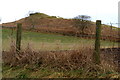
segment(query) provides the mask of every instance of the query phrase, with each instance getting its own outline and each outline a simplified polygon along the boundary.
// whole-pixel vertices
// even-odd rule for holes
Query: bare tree
[[[88,27],[91,23],[90,22],[90,18],[92,17],[85,15],[79,15],[75,17],[74,18],[74,27],[75,27],[80,31],[81,31],[82,34],[84,34],[84,31],[87,27],[88,29]]]

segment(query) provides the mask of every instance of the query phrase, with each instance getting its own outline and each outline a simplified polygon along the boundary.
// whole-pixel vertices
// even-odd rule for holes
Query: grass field
[[[24,49],[28,46],[32,48],[34,50],[72,50],[79,49],[81,47],[86,46],[90,47],[94,47],[94,44],[95,40],[93,39],[85,39],[72,36],[64,36],[57,34],[56,34],[40,33],[28,31],[23,31],[22,34],[22,49]],[[12,35],[12,30],[10,29],[2,29],[2,36],[3,50],[5,50],[5,51],[10,49],[10,45],[15,45],[15,43],[16,31],[14,30]],[[118,43],[107,41],[101,41],[101,47],[110,47],[117,46],[118,44]]]

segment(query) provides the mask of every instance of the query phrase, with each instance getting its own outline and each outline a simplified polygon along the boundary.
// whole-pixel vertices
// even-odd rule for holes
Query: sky
[[[0,0],[1,4],[0,5],[0,15],[1,21],[0,23],[12,22],[13,21],[18,20],[27,16],[29,11],[38,12],[44,13],[53,16],[59,16],[65,18],[72,18],[78,15],[86,15],[91,16],[91,20],[95,22],[97,20],[102,20],[102,24],[109,24],[110,22],[113,23],[118,23],[118,3],[120,0]],[[115,26],[117,26],[116,24]]]

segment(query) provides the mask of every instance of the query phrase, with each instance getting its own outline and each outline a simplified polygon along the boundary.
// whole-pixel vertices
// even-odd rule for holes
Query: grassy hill
[[[37,32],[53,33],[56,33],[64,35],[76,36],[77,34],[77,36],[81,35],[81,34],[77,28],[75,27],[74,26],[74,19],[66,19],[54,16],[50,16],[46,14],[42,13],[33,13],[29,15],[29,16],[14,22],[7,23],[3,23],[2,26],[7,27],[16,27],[16,23],[22,23],[22,25],[23,29],[27,30],[31,30]],[[114,27],[112,30],[111,27],[107,25],[102,25],[102,29],[101,34],[103,36],[108,36],[103,39],[105,39],[111,37],[110,39],[112,40],[116,40],[113,38],[119,37],[118,34],[118,29]],[[95,22],[91,22],[91,26],[90,24],[89,27],[84,30],[84,33],[87,35],[95,35],[96,29]]]

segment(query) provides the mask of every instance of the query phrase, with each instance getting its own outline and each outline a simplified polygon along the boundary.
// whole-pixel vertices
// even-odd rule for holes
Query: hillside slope
[[[29,16],[14,22],[7,23],[3,23],[2,26],[11,27],[16,27],[16,23],[22,23],[23,30],[24,29],[31,30],[39,32],[43,32],[54,33],[59,33],[65,35],[70,35],[74,36],[77,35],[77,36],[81,34],[77,29],[77,28],[74,27],[74,19],[66,19],[53,16],[50,16],[43,13],[33,13],[35,14],[30,14]],[[106,25],[102,25],[102,32],[101,30],[102,35],[110,37],[108,36],[111,36],[112,38],[114,37],[118,37],[118,30],[116,29],[111,29],[110,26]],[[88,35],[95,35],[95,23],[93,22],[90,23],[93,25],[89,25],[89,27],[85,30],[84,31],[85,34]]]

